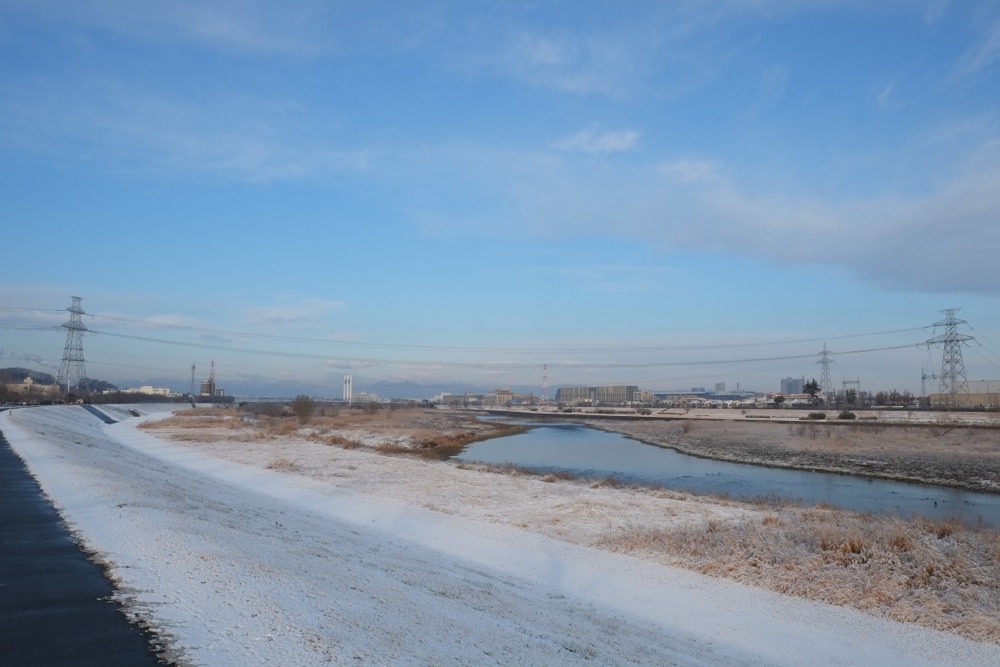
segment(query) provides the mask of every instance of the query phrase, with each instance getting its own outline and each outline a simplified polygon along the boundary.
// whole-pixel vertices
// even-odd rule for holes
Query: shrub
[[[817,420],[821,420],[826,419],[827,415],[823,412],[811,412],[808,416],[809,419]]]
[[[299,422],[303,425],[307,424],[311,419],[316,409],[316,405],[314,400],[308,396],[304,395],[299,395],[294,398],[291,404],[291,407]]]
[[[856,419],[856,415],[854,413],[847,410],[843,410],[838,416],[838,419],[845,420],[852,420]]]

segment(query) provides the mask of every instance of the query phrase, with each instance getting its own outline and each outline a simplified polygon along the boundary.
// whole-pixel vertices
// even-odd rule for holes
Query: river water
[[[647,444],[619,435],[570,424],[536,426],[521,434],[473,443],[455,458],[463,461],[513,465],[541,472],[565,471],[584,477],[602,478],[613,477],[627,483],[655,484],[665,488],[700,493],[717,493],[740,499],[777,498],[812,505],[821,503],[856,511],[896,514],[905,517],[920,515],[936,518],[959,518],[968,524],[1000,527],[1000,496],[935,486],[870,479],[856,476],[772,468],[704,459],[683,454],[667,448]]]

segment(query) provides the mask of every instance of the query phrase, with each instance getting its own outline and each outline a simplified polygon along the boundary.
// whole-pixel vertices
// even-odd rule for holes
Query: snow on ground
[[[0,418],[0,428],[82,540],[109,563],[130,610],[164,633],[183,665],[282,664],[424,665],[545,664],[799,665],[804,664],[979,665],[1000,663],[1000,648],[929,630],[878,619],[850,610],[796,599],[530,532],[497,517],[505,501],[573,487],[433,465],[447,474],[486,479],[477,511],[438,511],[421,499],[392,493],[390,480],[433,475],[431,465],[358,451],[325,449],[354,458],[334,461],[347,473],[364,467],[389,471],[366,488],[363,475],[346,476],[342,485],[327,461],[325,475],[290,474],[266,469],[266,456],[242,463],[208,455],[193,445],[171,443],[136,428],[139,418],[108,426],[76,406],[50,406],[6,412]]]

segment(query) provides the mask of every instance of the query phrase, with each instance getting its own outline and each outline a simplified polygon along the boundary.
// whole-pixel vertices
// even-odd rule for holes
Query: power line
[[[751,363],[804,359],[816,357],[815,353],[736,359],[658,362],[619,363],[615,362],[593,363],[571,362],[555,362],[550,365],[566,368],[635,368],[658,367],[691,367]],[[282,357],[325,360],[329,359],[329,355],[305,352],[297,352],[241,348],[213,344],[186,342],[96,330],[91,330],[94,334],[165,344],[237,353]],[[489,367],[520,368],[537,367],[537,364],[524,362],[463,362],[436,360],[417,361],[392,359],[350,359],[354,361],[372,363],[407,363],[421,365],[440,365],[479,368]],[[913,343],[911,344],[859,349],[828,353],[832,355],[849,355],[919,347],[925,343]]]
[[[815,338],[788,339],[769,341],[684,345],[629,346],[625,347],[605,346],[570,347],[562,345],[552,347],[544,346],[518,347],[434,345],[392,343],[343,339],[317,338],[269,334],[168,323],[158,323],[117,316],[104,315],[99,318],[151,328],[160,328],[239,337],[319,344],[398,349],[437,350],[471,352],[501,352],[544,353],[559,352],[586,353],[684,351],[770,346],[835,340],[920,331],[926,327],[915,327]]]

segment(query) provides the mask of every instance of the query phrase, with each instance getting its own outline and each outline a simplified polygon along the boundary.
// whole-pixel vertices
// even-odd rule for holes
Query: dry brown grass
[[[176,412],[171,417],[156,421],[148,421],[141,424],[139,428],[150,430],[185,429],[216,429],[221,428],[237,430],[248,428],[247,424],[243,422],[235,409],[205,408],[195,408]]]
[[[321,411],[305,426],[291,413],[283,414],[278,410],[240,412],[233,408],[199,408],[179,411],[169,418],[143,424],[142,428],[161,431],[174,441],[197,442],[208,439],[244,442],[274,438],[302,437],[307,439],[345,448],[368,446],[384,454],[406,454],[428,459],[445,460],[459,453],[467,445],[480,440],[523,432],[524,427],[496,422],[478,421],[474,415],[415,407],[387,409],[344,409]]]
[[[965,527],[959,521],[909,520],[817,508],[783,507],[757,518],[726,521],[714,518],[702,523],[675,528],[636,526],[606,535],[599,545],[612,550],[640,554],[710,575],[721,576],[784,593],[861,609],[881,616],[960,634],[974,640],[1000,643],[1000,532]]]
[[[267,465],[267,469],[283,472],[296,472],[301,470],[301,466],[297,463],[285,457],[277,457]]]

